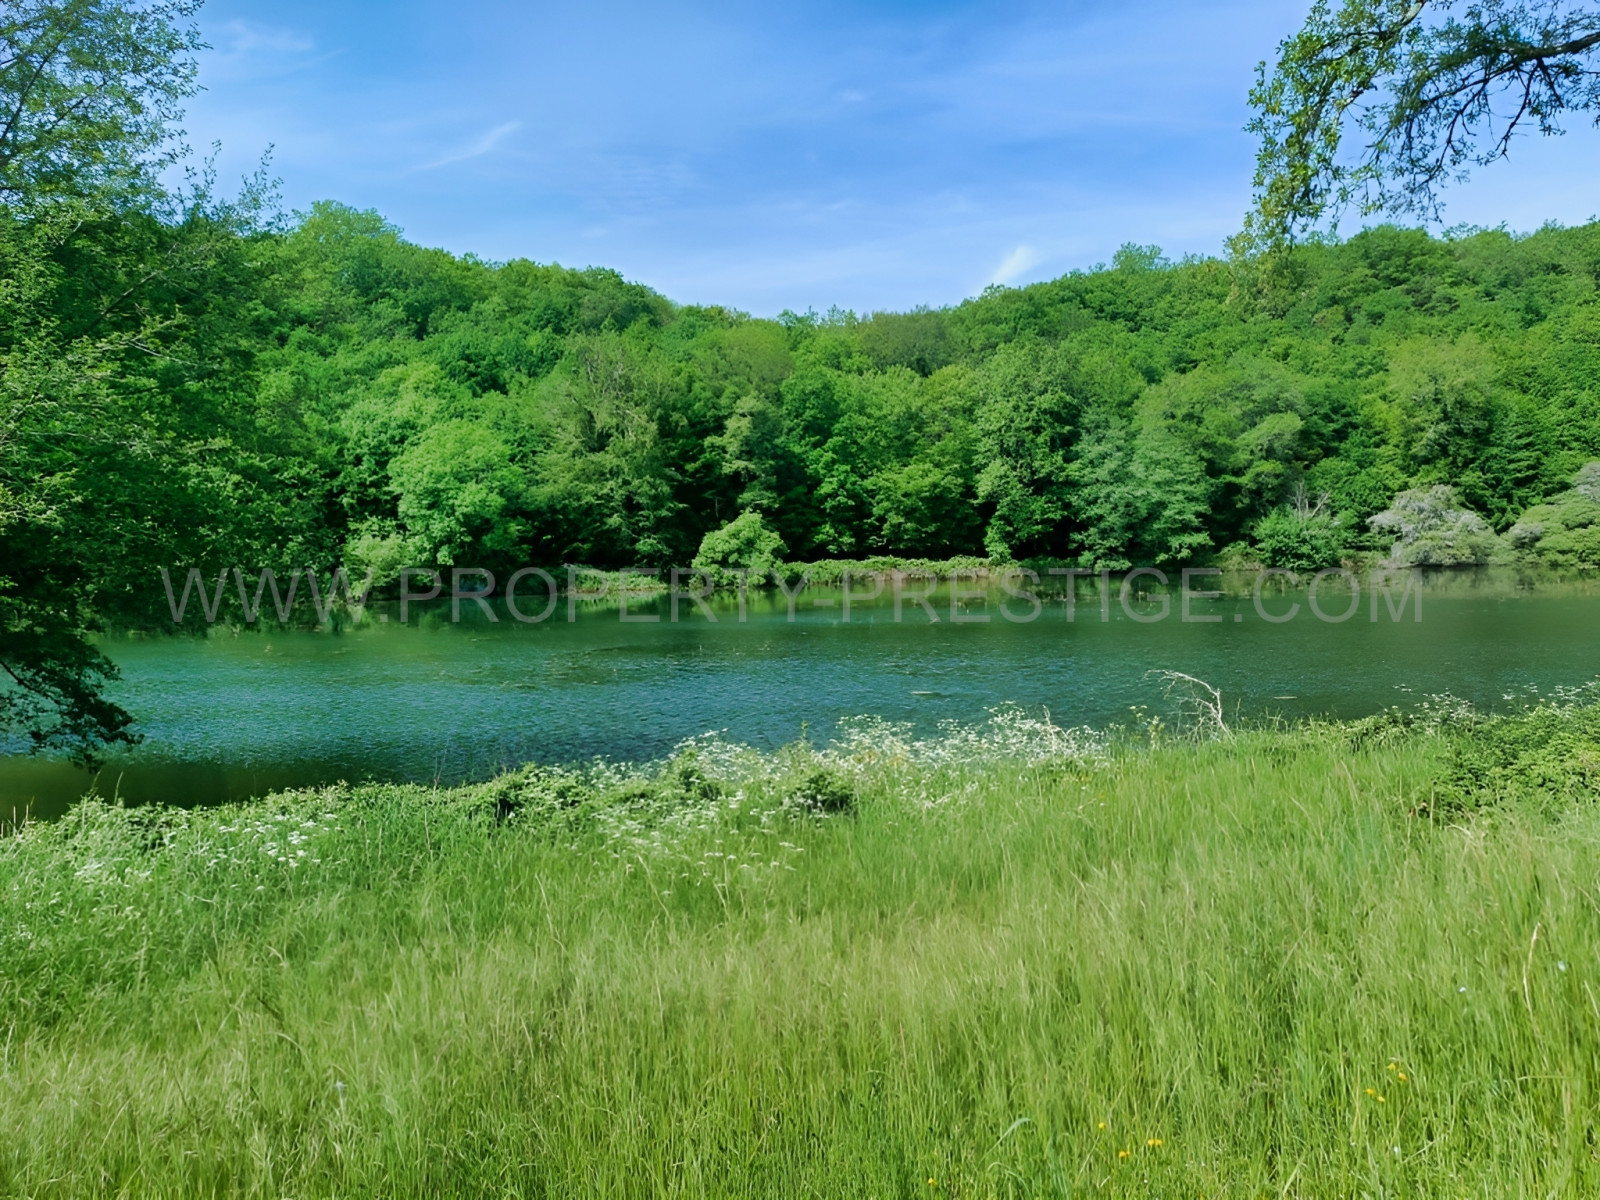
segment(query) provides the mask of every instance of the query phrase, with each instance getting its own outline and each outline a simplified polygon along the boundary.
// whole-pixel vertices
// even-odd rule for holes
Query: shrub
[[[1482,517],[1461,505],[1455,489],[1447,485],[1405,490],[1396,495],[1390,507],[1369,519],[1375,532],[1393,535],[1396,539],[1390,553],[1390,563],[1399,566],[1451,566],[1489,563],[1503,557],[1503,544]]]
[[[769,527],[758,512],[749,511],[704,536],[692,565],[696,568],[708,571],[719,581],[726,581],[735,570],[744,569],[761,578],[780,565],[786,548],[780,536]]]
[[[595,799],[596,793],[592,784],[576,773],[557,767],[533,765],[499,777],[475,791],[470,802],[475,813],[483,813],[499,824],[516,818],[525,821],[535,821],[573,810]]]
[[[1543,805],[1600,799],[1600,704],[1545,703],[1519,715],[1487,718],[1456,731],[1438,789],[1439,799],[1448,808],[1475,808],[1501,801],[1523,801]]]
[[[810,772],[790,793],[789,800],[795,806],[818,813],[832,815],[853,812],[858,801],[854,782],[840,772],[824,768],[819,768]]]
[[[1302,572],[1312,571],[1339,564],[1346,545],[1346,532],[1341,521],[1329,514],[1318,511],[1307,512],[1286,506],[1270,513],[1256,523],[1253,533],[1262,561],[1268,566]]]
[[[1600,462],[1590,462],[1577,473],[1572,488],[1547,502],[1529,508],[1507,532],[1507,541],[1525,557],[1554,566],[1600,566]]]

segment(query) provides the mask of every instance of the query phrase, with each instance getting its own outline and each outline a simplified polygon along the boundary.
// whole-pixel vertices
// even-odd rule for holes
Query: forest
[[[611,271],[459,257],[410,244],[378,215],[328,203],[275,226],[228,206],[197,204],[177,219],[126,213],[8,221],[3,231],[8,283],[30,303],[6,306],[0,351],[50,379],[78,367],[69,396],[21,412],[9,434],[7,560],[92,563],[100,605],[129,617],[151,607],[156,566],[375,569],[380,584],[403,565],[688,565],[707,536],[745,513],[781,539],[780,558],[1048,558],[1113,569],[1241,557],[1304,569],[1394,540],[1371,522],[1403,491],[1443,485],[1519,552],[1570,563],[1594,560],[1581,534],[1594,503],[1569,489],[1583,464],[1600,456],[1600,224],[1518,237],[1495,229],[1447,236],[1385,226],[1272,263],[1165,259],[1155,247],[1124,246],[1111,265],[1023,288],[994,287],[958,306],[901,313],[784,313],[775,320],[673,302]]]

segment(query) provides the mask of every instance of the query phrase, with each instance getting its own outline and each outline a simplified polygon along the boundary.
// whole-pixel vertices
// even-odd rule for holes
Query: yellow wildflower
[[[1147,1139],[1146,1145],[1149,1147],[1160,1147],[1163,1143],[1162,1139],[1152,1137],[1152,1138]]]
[[[1119,1160],[1128,1158],[1130,1153],[1129,1149],[1123,1149],[1118,1151],[1118,1156]]]

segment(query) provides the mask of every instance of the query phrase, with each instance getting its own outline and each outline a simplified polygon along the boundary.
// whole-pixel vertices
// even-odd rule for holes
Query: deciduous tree
[[[1282,244],[1353,205],[1360,212],[1439,216],[1442,186],[1509,154],[1519,133],[1560,134],[1571,117],[1600,111],[1600,8],[1593,3],[1555,0],[1317,0],[1301,30],[1283,43],[1272,71],[1263,64],[1250,100],[1257,113],[1249,128],[1261,137],[1254,203],[1240,245]]]

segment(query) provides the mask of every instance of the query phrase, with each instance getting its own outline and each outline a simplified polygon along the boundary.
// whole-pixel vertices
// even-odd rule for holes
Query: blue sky
[[[323,197],[382,212],[416,242],[485,256],[613,267],[683,303],[723,303],[760,315],[836,305],[861,311],[956,303],[992,282],[1022,284],[1107,260],[1123,242],[1158,243],[1170,255],[1216,253],[1247,207],[1254,143],[1242,129],[1254,66],[1299,24],[1308,3],[1259,0],[1090,0],[888,3],[511,3],[489,0],[311,3],[304,0],[210,0],[202,12],[204,93],[190,102],[186,131],[197,150],[219,140],[224,180],[244,174],[269,144],[291,209]],[[1581,222],[1594,214],[1598,136],[1587,129],[1559,140],[1526,140],[1513,158],[1451,193],[1448,221],[1531,229],[1546,221]]]

